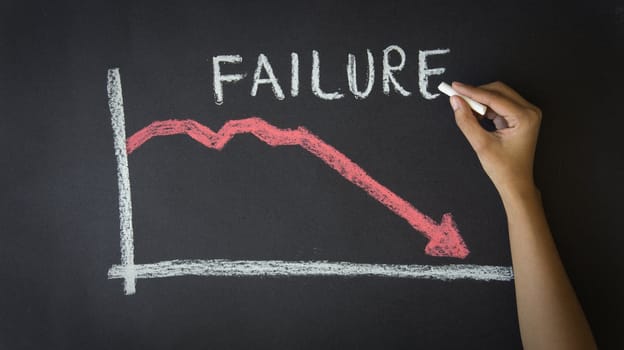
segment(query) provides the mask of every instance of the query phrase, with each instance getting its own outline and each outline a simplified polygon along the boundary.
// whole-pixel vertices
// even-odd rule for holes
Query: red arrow
[[[208,148],[220,150],[237,134],[249,133],[271,146],[297,145],[303,148],[323,161],[345,178],[362,189],[397,215],[403,218],[416,230],[422,233],[429,241],[425,248],[426,254],[433,256],[464,258],[468,255],[469,251],[458,230],[450,213],[444,214],[439,224],[419,211],[409,203],[371,177],[359,166],[343,154],[313,134],[303,127],[295,129],[280,129],[257,117],[252,117],[244,119],[227,121],[217,133],[194,120],[174,120],[156,121],[137,132],[127,139],[127,153],[129,154],[153,137],[180,134],[186,134]]]

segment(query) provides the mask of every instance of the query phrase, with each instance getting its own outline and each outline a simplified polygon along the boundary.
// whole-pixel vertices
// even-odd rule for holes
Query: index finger
[[[499,81],[495,81],[487,84],[481,85],[478,87],[491,91],[496,92],[514,101],[520,105],[527,107],[531,107],[533,105],[525,99],[517,92],[513,89],[504,83]]]
[[[516,116],[522,114],[523,106],[522,106],[511,99],[499,93],[478,87],[474,87],[464,84],[456,82],[452,82],[452,87],[459,93],[473,99],[478,102],[486,105],[497,113],[502,116],[509,116],[513,115]]]

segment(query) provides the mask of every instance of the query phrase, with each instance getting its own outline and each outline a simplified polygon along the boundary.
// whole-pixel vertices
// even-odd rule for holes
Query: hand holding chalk
[[[512,255],[519,326],[523,345],[527,348],[590,349],[597,349],[589,326],[559,257],[543,210],[539,191],[533,182],[533,162],[538,133],[542,115],[540,109],[528,102],[515,91],[502,83],[496,82],[476,87],[453,82],[453,88],[460,94],[489,107],[487,113],[505,121],[507,127],[489,132],[482,127],[465,99],[459,96],[451,96],[450,101],[454,111],[457,124],[475,151],[482,166],[498,190],[507,216],[510,246]]]
[[[439,90],[444,93],[448,96],[454,96],[456,95],[462,97],[469,105],[473,110],[483,116],[486,113],[487,107],[481,104],[466,96],[458,94],[451,86],[444,82],[442,82],[438,87]]]
[[[540,109],[528,102],[515,91],[501,82],[496,82],[476,87],[454,82],[452,86],[454,94],[451,94],[450,101],[454,111],[457,124],[475,151],[484,169],[502,196],[535,187],[533,179],[533,163],[536,143],[542,114]],[[498,130],[491,132],[486,131],[479,123],[470,108],[476,108],[476,104],[488,106],[487,117],[494,120]],[[475,101],[472,105],[469,101]]]

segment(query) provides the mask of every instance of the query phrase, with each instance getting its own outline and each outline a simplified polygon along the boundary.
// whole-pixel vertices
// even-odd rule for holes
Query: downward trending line
[[[365,264],[342,262],[316,261],[291,261],[271,260],[259,261],[214,259],[212,260],[179,260],[163,261],[155,263],[134,265],[132,273],[136,273],[135,278],[142,278],[146,279],[182,276],[227,276],[238,277],[253,276],[276,277],[310,276],[363,277],[418,278],[422,279],[449,280],[467,279],[483,281],[510,281],[514,278],[511,266],[470,265],[466,264],[434,265]],[[127,267],[122,265],[113,265],[109,270],[108,279],[126,278],[127,273]]]
[[[345,178],[362,189],[397,215],[403,218],[416,230],[422,233],[429,241],[425,248],[426,253],[433,256],[440,256],[464,258],[470,253],[460,234],[450,213],[444,214],[439,224],[419,211],[408,202],[372,178],[359,166],[343,154],[313,134],[303,127],[295,129],[280,129],[257,117],[243,119],[227,121],[217,133],[194,120],[174,120],[156,121],[140,130],[127,139],[127,153],[130,154],[150,139],[154,137],[181,134],[185,134],[208,148],[220,150],[237,134],[249,133],[270,146],[280,146],[295,145],[303,148],[320,159]]]

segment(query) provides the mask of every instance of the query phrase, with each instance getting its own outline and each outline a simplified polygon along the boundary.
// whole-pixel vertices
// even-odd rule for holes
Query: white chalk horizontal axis
[[[128,274],[132,274],[134,278],[144,279],[180,276],[232,276],[236,277],[253,276],[280,277],[307,276],[320,276],[355,277],[359,276],[448,280],[468,279],[483,281],[509,281],[513,279],[513,272],[510,266],[473,265],[467,264],[429,265],[373,264],[321,261],[296,261],[264,260],[260,261],[244,260],[210,259],[212,260],[178,260],[164,261],[148,264],[136,264],[132,266],[114,265],[108,270],[108,279],[119,279],[126,278]]]

